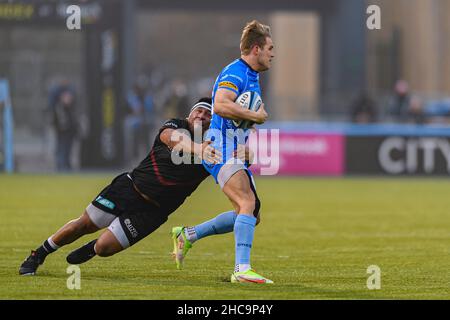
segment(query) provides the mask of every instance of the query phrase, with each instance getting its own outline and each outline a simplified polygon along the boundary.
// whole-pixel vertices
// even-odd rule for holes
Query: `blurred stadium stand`
[[[123,120],[126,114],[126,98],[137,79],[145,79],[146,91],[153,99],[153,130],[164,118],[183,115],[189,107],[176,104],[182,94],[190,104],[200,96],[210,93],[214,78],[223,66],[239,56],[238,45],[243,25],[253,18],[271,25],[276,48],[276,57],[272,70],[261,76],[264,98],[274,125],[284,128],[296,127],[301,133],[305,126],[302,122],[326,123],[359,121],[380,123],[407,122],[406,127],[419,123],[425,126],[438,122],[445,129],[449,117],[450,73],[450,21],[446,15],[450,10],[450,1],[417,0],[413,1],[362,0],[242,1],[231,0],[225,3],[202,0],[192,1],[136,0],[37,1],[15,0],[0,2],[0,76],[10,80],[15,120],[15,149],[18,172],[52,172],[56,167],[54,157],[55,135],[50,124],[48,110],[50,89],[63,78],[71,82],[77,91],[80,131],[72,156],[72,163],[77,170],[130,167],[142,154],[125,163],[123,139]],[[405,80],[409,86],[405,117],[400,118],[391,112],[395,97],[394,87],[398,80]],[[65,8],[70,4],[79,4],[83,10],[82,30],[69,31],[65,24]],[[382,9],[382,30],[369,31],[366,27],[366,9],[369,4],[378,4]],[[366,118],[367,106],[361,106],[363,116],[352,118],[352,114],[359,97],[364,94],[371,98],[375,116]],[[376,131],[384,127],[368,126]]]

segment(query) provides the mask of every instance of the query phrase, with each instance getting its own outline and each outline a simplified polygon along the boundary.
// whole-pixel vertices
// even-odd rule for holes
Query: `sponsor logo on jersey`
[[[102,197],[103,196],[98,196],[95,201],[112,210],[113,209],[115,208],[115,204],[109,200]]]
[[[169,126],[171,127],[178,128],[178,125],[175,123],[171,122],[167,122],[163,125],[166,127]]]
[[[138,236],[138,233],[134,226],[131,224],[131,220],[130,219],[126,219],[125,218],[124,223],[129,231],[130,231],[132,237],[135,238]]]
[[[219,83],[218,87],[221,88],[230,88],[234,90],[238,91],[238,87],[233,83],[229,81],[223,81]]]

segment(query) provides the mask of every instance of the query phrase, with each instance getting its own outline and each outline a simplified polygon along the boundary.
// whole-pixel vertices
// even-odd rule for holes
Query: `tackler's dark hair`
[[[205,102],[204,103],[212,104],[212,98],[210,97],[203,97],[199,99],[196,103],[196,104],[199,103]]]

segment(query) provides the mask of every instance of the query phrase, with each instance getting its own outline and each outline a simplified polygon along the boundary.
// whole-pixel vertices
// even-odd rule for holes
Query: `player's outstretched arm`
[[[196,143],[182,130],[177,130],[168,128],[163,130],[160,134],[160,140],[165,144],[172,150],[185,153],[189,153],[195,155],[201,159],[206,160],[211,163],[219,163],[222,159],[222,154],[217,150],[210,146],[211,141],[204,141],[202,144]]]
[[[216,93],[214,101],[214,113],[215,113],[222,117],[233,120],[248,120],[253,122],[257,124],[262,124],[268,119],[268,115],[264,108],[264,103],[257,112],[243,108],[234,102],[237,98],[237,94],[229,90],[219,88]]]

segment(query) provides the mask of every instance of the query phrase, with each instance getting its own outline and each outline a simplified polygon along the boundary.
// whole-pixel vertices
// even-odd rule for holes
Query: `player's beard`
[[[210,125],[210,121],[199,121],[198,120],[197,125],[202,127],[202,133],[203,133],[207,130],[208,130]]]

